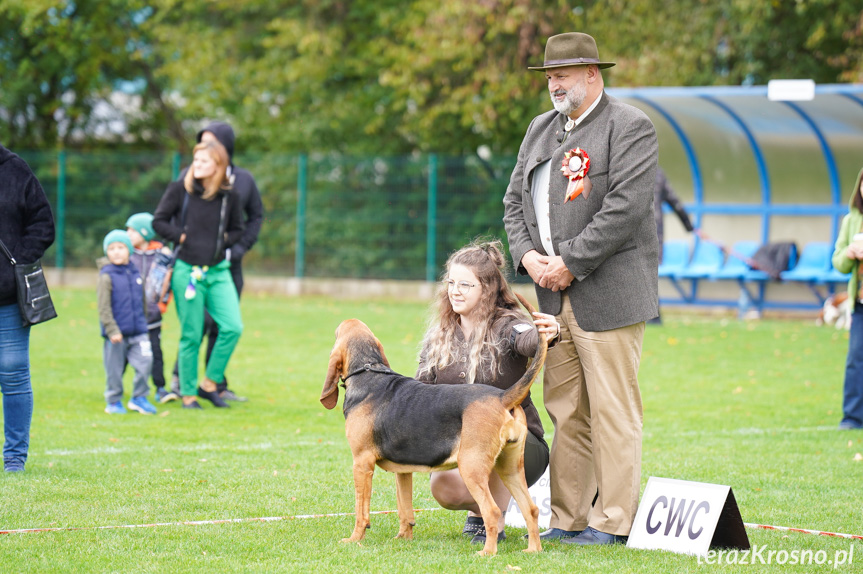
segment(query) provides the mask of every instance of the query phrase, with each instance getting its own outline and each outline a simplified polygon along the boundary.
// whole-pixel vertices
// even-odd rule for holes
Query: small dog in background
[[[832,295],[826,299],[821,311],[816,321],[816,325],[833,325],[837,329],[850,329],[851,319],[851,303],[846,292]]]

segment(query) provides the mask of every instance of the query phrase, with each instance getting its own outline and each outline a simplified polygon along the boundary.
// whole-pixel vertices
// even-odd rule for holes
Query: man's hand
[[[521,261],[522,266],[524,266],[531,278],[538,284],[545,272],[548,263],[549,257],[541,254],[535,250],[529,250],[523,257]]]
[[[119,343],[123,341],[123,337],[121,333],[115,333],[109,337],[109,339],[113,344]]]
[[[575,278],[564,264],[562,257],[558,256],[547,257],[547,263],[545,270],[537,284],[541,287],[550,289],[555,292],[561,291],[569,286]]]

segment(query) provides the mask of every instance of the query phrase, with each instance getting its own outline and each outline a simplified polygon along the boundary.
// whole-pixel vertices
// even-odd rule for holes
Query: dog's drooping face
[[[320,400],[325,408],[332,409],[338,404],[338,384],[348,376],[355,364],[358,366],[367,363],[389,365],[380,342],[365,323],[357,319],[349,319],[342,322],[335,331],[335,343],[330,355],[327,373]]]

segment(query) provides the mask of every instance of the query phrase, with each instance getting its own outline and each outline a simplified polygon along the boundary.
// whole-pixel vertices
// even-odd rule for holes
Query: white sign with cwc
[[[641,499],[627,544],[629,548],[666,550],[678,553],[706,556],[709,549],[731,490],[730,486],[694,482],[664,478],[650,477]]]

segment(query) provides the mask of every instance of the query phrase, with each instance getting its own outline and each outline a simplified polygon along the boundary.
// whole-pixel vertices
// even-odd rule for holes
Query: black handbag
[[[57,317],[56,311],[52,302],[41,264],[41,260],[28,264],[19,264],[2,241],[0,241],[0,246],[12,265],[15,276],[18,302],[23,326],[41,323]]]

